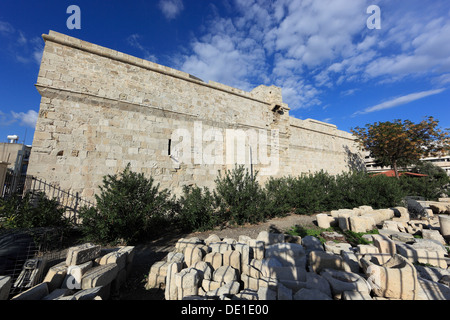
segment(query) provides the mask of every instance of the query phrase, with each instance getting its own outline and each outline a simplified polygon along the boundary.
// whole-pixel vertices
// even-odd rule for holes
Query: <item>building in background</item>
[[[4,194],[6,189],[16,190],[18,185],[22,185],[26,177],[31,149],[32,147],[19,142],[19,137],[16,135],[8,135],[6,143],[0,143],[0,164],[2,165],[3,179],[0,179],[0,197]]]
[[[441,168],[449,175],[450,175],[450,155],[445,155],[447,156],[436,157],[432,157],[422,158],[421,161],[428,162],[430,162],[437,166]],[[367,151],[364,158],[367,172],[372,173],[376,173],[383,172],[391,170],[391,168],[389,167],[382,167],[378,166],[373,158],[372,159]],[[404,169],[406,168],[400,168],[400,170],[406,170]],[[405,169],[410,169],[409,167]]]

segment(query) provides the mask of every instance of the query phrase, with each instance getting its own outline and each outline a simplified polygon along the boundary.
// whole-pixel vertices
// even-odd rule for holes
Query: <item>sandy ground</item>
[[[226,237],[231,238],[238,239],[240,235],[246,235],[252,238],[256,238],[261,231],[267,231],[279,233],[283,233],[295,226],[307,228],[315,227],[315,215],[308,216],[292,214],[282,218],[275,218],[256,225],[247,225],[231,228],[186,234],[170,232],[160,238],[143,245],[136,246],[136,251],[133,264],[133,268],[125,286],[121,289],[120,300],[160,300],[164,299],[164,294],[162,290],[153,289],[148,291],[144,287],[150,268],[157,261],[163,260],[168,253],[173,250],[178,239],[183,238],[197,237],[201,239],[206,239],[210,234],[215,234],[222,238]]]

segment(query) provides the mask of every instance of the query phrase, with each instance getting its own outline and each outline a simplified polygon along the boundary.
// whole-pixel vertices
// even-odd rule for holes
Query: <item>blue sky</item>
[[[211,80],[249,91],[260,84],[282,87],[284,102],[288,103],[292,116],[302,119],[310,118],[331,123],[344,130],[378,121],[409,120],[419,122],[426,116],[432,116],[439,120],[441,128],[449,128],[450,76],[450,2],[446,0],[425,1],[421,0],[398,1],[374,0],[237,0],[67,1],[37,1],[1,0],[0,6],[0,142],[5,142],[7,134],[18,134],[21,140],[31,145],[40,101],[40,97],[35,87],[44,43],[41,35],[53,30],[192,74],[206,81]],[[78,5],[81,11],[81,29],[69,29],[65,23],[70,16],[66,11],[71,4]],[[373,11],[366,12],[370,5],[376,5],[380,9],[379,20],[371,20]],[[380,23],[380,29],[369,28],[367,21]]]

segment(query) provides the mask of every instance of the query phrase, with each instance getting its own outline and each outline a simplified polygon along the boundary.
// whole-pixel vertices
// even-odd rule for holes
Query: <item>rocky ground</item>
[[[315,215],[308,216],[291,214],[282,218],[276,218],[254,225],[248,225],[226,228],[221,230],[217,229],[205,232],[198,232],[185,234],[174,231],[168,233],[162,237],[146,244],[137,246],[133,264],[133,271],[128,280],[126,285],[121,291],[120,300],[162,300],[165,294],[160,290],[147,290],[144,288],[150,268],[154,263],[163,259],[174,247],[177,241],[182,238],[198,237],[205,240],[210,234],[215,234],[222,238],[227,237],[237,239],[241,235],[246,235],[252,238],[256,238],[261,231],[268,231],[278,233],[283,233],[295,226],[306,228],[316,228],[315,219]]]

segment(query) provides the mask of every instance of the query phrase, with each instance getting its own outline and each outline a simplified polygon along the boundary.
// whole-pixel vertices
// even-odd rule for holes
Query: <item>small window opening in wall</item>
[[[169,139],[168,142],[168,154],[170,157],[171,153],[171,139]]]
[[[57,155],[58,156],[63,156],[64,152],[64,150],[63,152],[62,150],[58,152]]]
[[[282,115],[284,114],[283,108],[279,105],[275,105],[272,109],[272,112]]]

